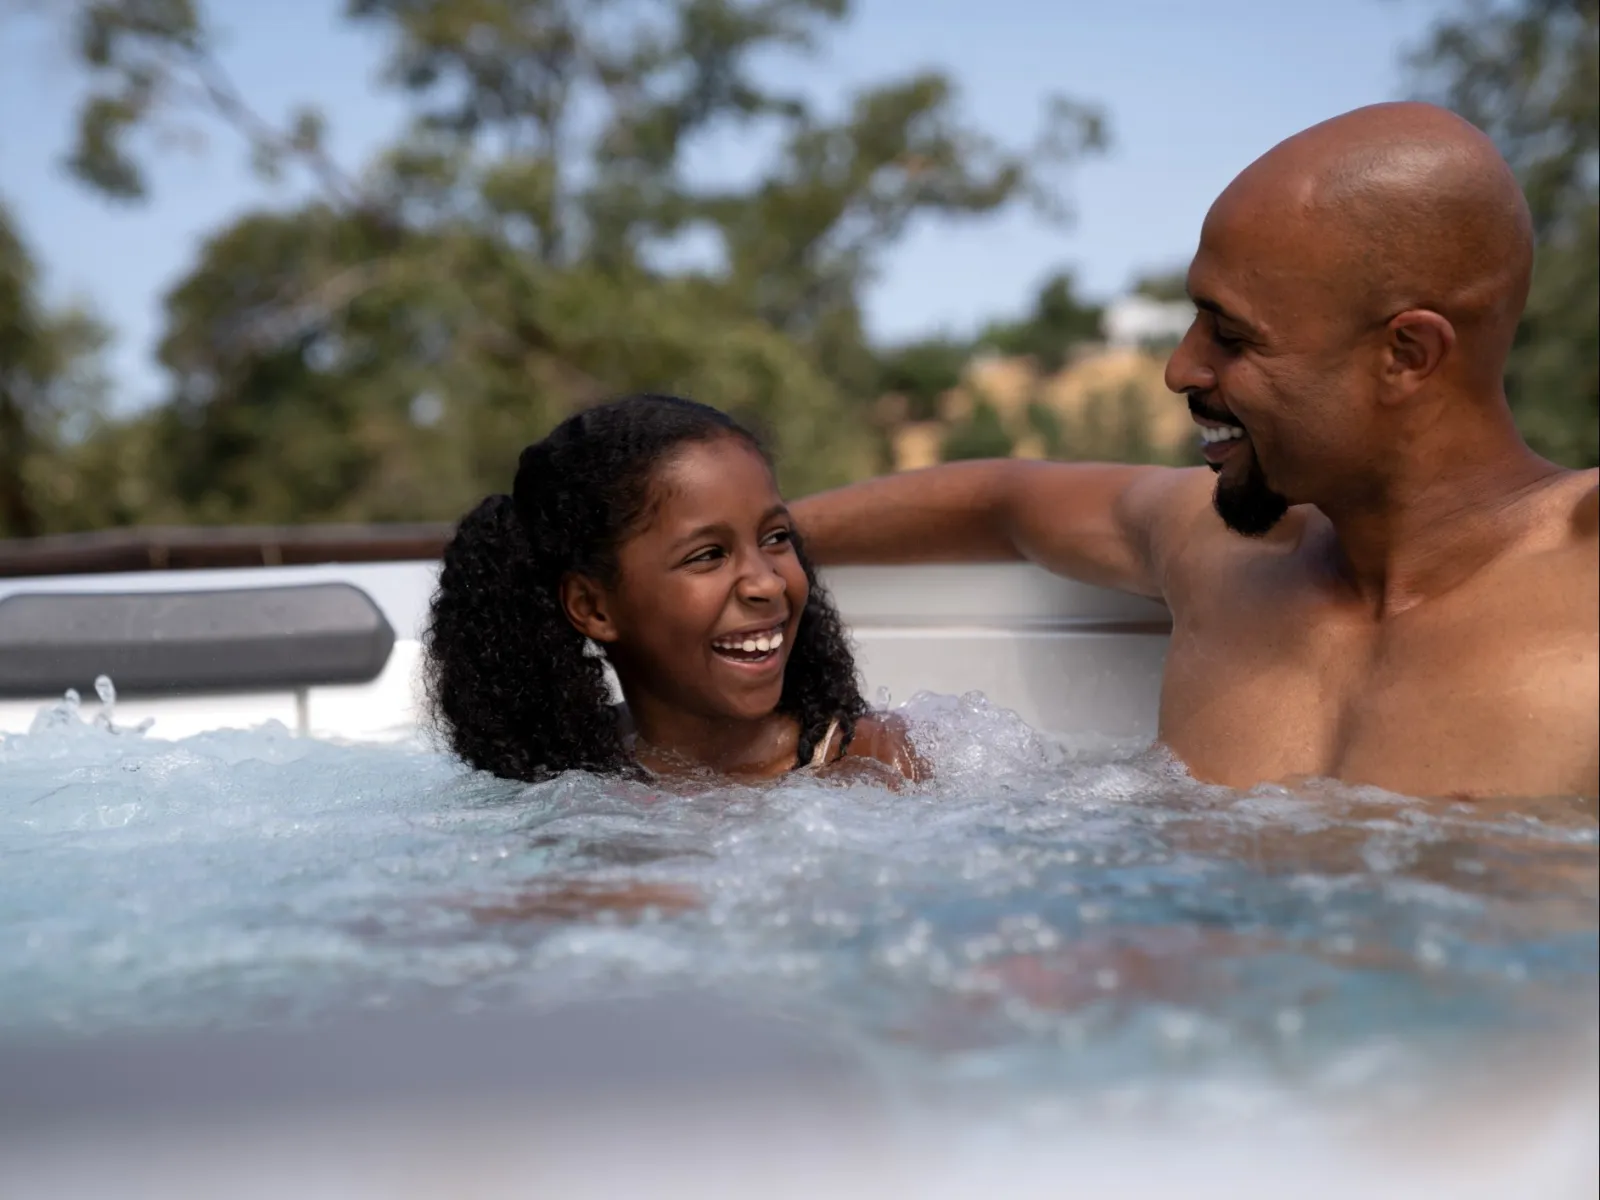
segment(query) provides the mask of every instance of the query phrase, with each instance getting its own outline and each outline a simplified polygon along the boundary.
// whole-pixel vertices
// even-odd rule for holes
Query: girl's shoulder
[[[931,773],[927,765],[917,754],[912,743],[907,722],[896,713],[868,713],[857,719],[852,737],[837,761],[841,765],[854,759],[862,765],[873,764],[887,768],[903,779],[916,782],[927,779]]]

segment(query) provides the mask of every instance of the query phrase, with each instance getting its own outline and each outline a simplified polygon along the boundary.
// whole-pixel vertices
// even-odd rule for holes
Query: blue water
[[[1161,755],[1047,739],[979,698],[920,697],[905,707],[938,781],[901,792],[792,778],[767,787],[667,790],[576,775],[533,789],[467,775],[423,742],[363,747],[298,738],[277,726],[170,741],[93,722],[66,707],[42,714],[28,735],[0,737],[0,1037],[311,1020],[346,1009],[431,1005],[471,1011],[697,983],[818,1017],[915,1088],[954,1084],[965,1096],[1100,1095],[1176,1085],[1290,1088],[1309,1097],[1405,1092],[1469,1058],[1528,1043],[1593,1062],[1597,989],[1597,829],[1593,807],[1560,798],[1483,806],[1426,804],[1335,785],[1238,793],[1196,784]]]

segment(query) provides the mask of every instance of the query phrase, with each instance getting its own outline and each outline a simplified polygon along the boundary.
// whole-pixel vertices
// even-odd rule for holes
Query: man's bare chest
[[[1530,585],[1469,593],[1380,622],[1308,591],[1242,587],[1230,593],[1212,592],[1175,609],[1175,625],[1162,698],[1162,738],[1200,777],[1240,786],[1263,780],[1325,775],[1411,794],[1567,792],[1579,787],[1596,754],[1597,656],[1597,624],[1592,601],[1530,581]]]

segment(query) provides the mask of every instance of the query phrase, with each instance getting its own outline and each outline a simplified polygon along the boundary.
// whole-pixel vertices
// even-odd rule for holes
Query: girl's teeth
[[[780,628],[769,634],[764,634],[739,640],[727,639],[720,639],[713,644],[722,649],[741,651],[747,653],[766,653],[781,647],[784,641],[783,634]]]

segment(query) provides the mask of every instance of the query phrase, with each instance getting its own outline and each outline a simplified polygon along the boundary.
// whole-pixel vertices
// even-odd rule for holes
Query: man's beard
[[[1230,485],[1218,481],[1213,500],[1215,509],[1228,529],[1245,536],[1262,536],[1271,530],[1285,515],[1289,506],[1287,499],[1271,489],[1256,457],[1253,444],[1249,444],[1250,463],[1244,480]],[[1226,410],[1213,407],[1207,394],[1191,390],[1185,393],[1190,412],[1198,419],[1224,425],[1237,425],[1237,419]],[[1213,470],[1220,475],[1221,467],[1213,466]]]
[[[1245,536],[1256,537],[1266,535],[1285,515],[1289,507],[1288,500],[1269,486],[1252,446],[1248,446],[1250,461],[1244,478],[1236,483],[1225,483],[1219,478],[1213,499],[1214,508],[1228,529]]]

